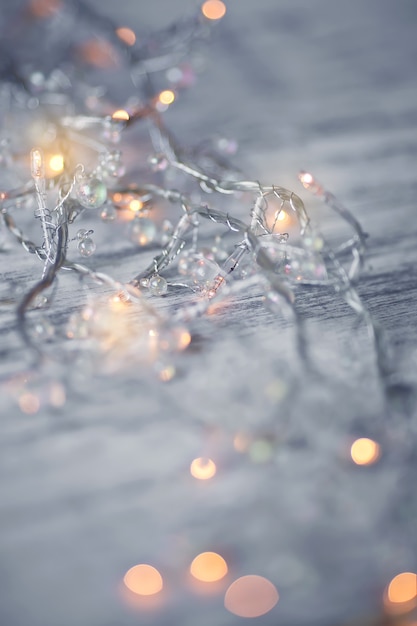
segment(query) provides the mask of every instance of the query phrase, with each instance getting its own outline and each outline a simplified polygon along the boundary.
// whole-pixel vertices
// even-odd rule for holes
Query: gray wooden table
[[[304,317],[316,374],[304,374],[296,359],[292,328],[263,309],[260,292],[249,293],[198,327],[199,340],[179,365],[179,375],[166,386],[142,370],[105,375],[73,371],[73,386],[63,408],[24,416],[11,394],[1,391],[0,576],[0,615],[3,626],[126,626],[145,623],[167,625],[236,625],[243,621],[225,610],[222,599],[228,583],[244,574],[259,574],[273,581],[281,596],[276,608],[255,623],[288,626],[323,626],[379,618],[385,586],[400,571],[417,571],[417,497],[415,488],[417,420],[413,393],[389,411],[379,388],[369,339],[345,304],[331,291],[312,289],[299,292],[298,307]],[[385,329],[400,384],[415,385],[417,360],[416,222],[417,88],[417,4],[412,0],[257,0],[228,1],[228,15],[220,24],[199,81],[167,115],[167,122],[184,143],[193,143],[216,133],[237,139],[241,150],[236,159],[254,178],[288,187],[300,193],[325,232],[337,238],[344,228],[302,190],[295,177],[300,168],[309,169],[350,208],[369,234],[368,262],[359,289],[370,311]],[[139,32],[161,27],[193,6],[184,0],[146,2],[97,0],[90,4]],[[131,605],[121,590],[124,573],[137,563],[151,563],[164,575],[165,591],[158,606]],[[208,550],[221,553],[229,563],[228,579],[216,594],[203,595],[190,586],[187,568],[196,554]],[[24,359],[10,308],[0,310],[3,357],[0,368],[2,375],[19,367]],[[145,265],[153,252],[134,254],[129,247],[123,258],[98,253],[92,265],[126,280]],[[32,282],[34,264],[15,246],[0,258],[3,278]],[[351,442],[362,435],[379,441],[382,458],[372,467],[356,467],[348,457]],[[56,305],[62,318],[85,299],[74,279],[63,276]],[[236,450],[232,443],[238,432],[269,443],[267,458],[259,459]],[[194,458],[209,456],[217,462],[217,475],[208,483],[191,478],[188,467]],[[281,391],[296,383],[298,391],[290,403],[281,399]],[[175,306],[176,294],[161,301],[160,307]]]

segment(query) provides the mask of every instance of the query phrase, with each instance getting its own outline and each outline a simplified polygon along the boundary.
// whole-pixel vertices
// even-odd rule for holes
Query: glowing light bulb
[[[195,557],[190,566],[190,571],[193,577],[203,582],[214,582],[220,580],[226,576],[228,569],[226,561],[219,554],[212,552],[204,552]]]
[[[216,466],[213,460],[209,458],[204,458],[200,457],[193,460],[190,466],[190,472],[193,477],[200,480],[207,480],[212,478],[216,473]]]
[[[276,219],[279,221],[284,221],[288,218],[288,214],[284,211],[283,210],[279,210],[276,214]]]
[[[226,591],[224,603],[227,610],[236,615],[241,617],[250,618],[258,617],[267,613],[276,605],[279,599],[279,595],[275,586],[266,578],[256,575],[248,575],[235,580]]]
[[[358,465],[368,465],[372,464],[378,460],[380,453],[380,446],[374,441],[370,439],[366,438],[360,438],[353,443],[351,447],[351,457],[354,463]]]
[[[130,117],[128,112],[126,110],[120,109],[121,110],[116,110],[112,115],[112,119],[114,120],[125,121],[129,121]]]
[[[123,579],[124,583],[129,590],[138,595],[145,596],[155,595],[161,591],[163,587],[163,580],[161,575],[157,569],[147,564],[139,564],[128,570]]]
[[[52,155],[49,160],[49,168],[55,173],[61,173],[64,169],[64,159],[63,155],[59,154],[55,154],[57,155]]]
[[[201,10],[203,14],[207,19],[212,20],[218,20],[222,18],[226,13],[226,7],[224,3],[220,0],[207,0],[202,6]]]
[[[314,180],[313,175],[307,172],[300,172],[299,177],[299,179],[302,185],[306,188],[308,188],[313,184]]]
[[[386,595],[389,602],[397,604],[404,603],[409,603],[409,602],[417,599],[417,574],[410,572],[405,572],[399,574],[392,579],[388,586]]]
[[[175,99],[175,95],[173,91],[171,90],[165,90],[160,93],[158,98],[160,103],[164,105],[169,105],[173,103]]]
[[[137,212],[143,208],[143,204],[140,200],[136,199],[133,199],[129,204],[129,209],[134,212]]]
[[[116,35],[118,36],[120,40],[127,44],[127,45],[132,46],[136,43],[136,35],[133,30],[127,27],[121,27],[116,29]]]
[[[300,181],[304,188],[317,195],[321,195],[324,191],[320,184],[316,180],[311,173],[303,171],[299,173],[298,177]]]

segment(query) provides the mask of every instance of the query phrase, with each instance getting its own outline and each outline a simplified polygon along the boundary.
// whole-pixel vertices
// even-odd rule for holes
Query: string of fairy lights
[[[218,0],[204,3],[198,14],[164,33],[165,37],[153,37],[136,49],[136,35],[127,27],[119,28],[105,20],[104,24],[80,3],[34,2],[29,5],[32,21],[54,29],[60,12],[77,10],[77,20],[101,25],[100,38],[77,42],[75,57],[78,63],[65,74],[60,67],[47,76],[32,67],[28,77],[23,63],[13,69],[18,84],[4,84],[12,108],[18,96],[26,113],[33,108],[42,115],[36,137],[44,145],[32,147],[29,162],[32,182],[20,171],[21,184],[1,191],[3,224],[26,251],[43,263],[40,280],[26,293],[17,306],[18,329],[30,355],[40,359],[49,353],[44,339],[54,332],[42,323],[30,324],[31,309],[38,309],[42,296],[56,284],[56,276],[66,270],[78,274],[83,280],[106,286],[113,292],[105,303],[103,298],[89,299],[86,308],[72,315],[68,323],[67,338],[79,340],[85,338],[84,347],[108,354],[114,371],[118,365],[138,360],[153,365],[161,352],[174,353],[186,349],[192,338],[193,318],[205,315],[213,301],[237,296],[250,285],[257,285],[264,294],[266,305],[280,316],[284,310],[293,317],[301,363],[308,363],[307,343],[294,296],[300,285],[332,286],[368,326],[382,377],[386,374],[386,359],[378,331],[355,289],[364,260],[365,236],[359,224],[309,173],[300,174],[300,182],[322,199],[351,226],[352,236],[335,251],[327,243],[310,219],[302,199],[291,190],[242,178],[230,162],[228,153],[234,148],[225,140],[220,148],[202,146],[190,152],[174,141],[163,120],[163,113],[192,80],[190,67],[180,64],[185,54],[207,37],[225,12],[225,5]],[[77,221],[87,213],[106,222],[116,222],[127,214],[132,218],[128,236],[139,248],[162,245],[150,264],[126,284],[73,258],[74,240],[79,257],[90,258],[96,253],[94,228],[76,228]],[[111,105],[95,95],[101,91],[76,82],[80,53],[83,62],[103,67],[116,63],[115,58],[121,47],[125,55],[118,61],[130,78],[138,96],[128,99],[126,107],[99,113]],[[139,183],[127,175],[123,142],[138,124],[147,124],[153,152],[146,156],[150,181]],[[174,312],[162,316],[152,298],[168,295],[173,288],[182,288],[189,293],[186,303]],[[18,207],[31,208],[40,226],[41,241],[37,244],[25,233]],[[176,205],[181,213],[175,224],[167,216],[162,225],[152,217],[159,201]],[[5,137],[3,144],[9,170],[16,161],[11,139]],[[171,77],[172,87],[159,90],[154,85],[162,67],[165,78]],[[284,229],[288,222],[299,224],[292,240]],[[163,369],[160,374],[164,381],[174,376],[174,368]],[[132,322],[133,312],[142,319],[141,324]],[[51,306],[51,297],[44,295],[44,304]],[[196,181],[199,194],[189,181]],[[247,203],[246,217],[241,204]],[[214,236],[207,234],[217,225]]]
[[[24,55],[8,58],[1,75],[0,204],[3,232],[32,258],[32,286],[18,289],[14,297],[11,285],[2,303],[16,310],[16,326],[25,347],[26,371],[3,381],[2,390],[15,396],[22,413],[36,414],[42,406],[60,407],[66,403],[66,380],[62,377],[54,378],[45,397],[26,381],[55,361],[59,344],[59,361],[73,363],[74,353],[89,354],[105,373],[123,372],[125,366],[138,365],[151,370],[165,383],[176,376],[175,362],[193,341],[193,323],[210,311],[214,302],[231,302],[253,285],[264,295],[265,305],[274,313],[291,317],[300,364],[310,366],[308,343],[297,305],[297,290],[308,286],[332,288],[368,329],[382,390],[389,390],[393,372],[383,336],[356,290],[365,259],[366,236],[356,218],[308,172],[299,173],[300,185],[323,201],[351,230],[350,238],[333,249],[311,219],[302,199],[294,192],[274,184],[266,185],[243,176],[233,165],[234,141],[221,138],[187,149],[176,142],[165,124],[164,113],[197,78],[192,62],[194,50],[207,42],[216,24],[224,17],[227,8],[221,0],[207,0],[194,15],[157,34],[139,38],[130,27],[114,24],[78,0],[30,0],[13,15],[12,38],[26,28],[60,47],[59,62],[45,70]],[[126,282],[100,269],[94,222],[107,223],[115,232],[114,247],[120,246],[118,225],[128,223],[128,240],[135,245],[141,269]],[[254,618],[271,610],[280,597],[273,583],[259,576],[244,576],[228,586],[224,606],[237,615]],[[58,276],[77,275],[81,293],[87,293],[84,304],[67,316],[64,341],[44,313],[53,309]],[[123,578],[126,588],[139,597],[161,593],[163,576],[149,564],[134,565]],[[228,566],[223,556],[208,551],[195,557],[190,566],[191,577],[210,585],[227,576]],[[385,607],[414,608],[417,592],[410,592],[417,575],[403,572],[390,582],[384,596]],[[101,83],[90,84],[86,67],[97,73],[116,72],[125,78],[131,89],[123,106],[114,107]],[[351,458],[357,465],[370,465],[379,459],[379,445],[368,438],[352,443]],[[191,463],[190,472],[195,479],[211,480],[217,472],[214,460],[198,458]],[[185,297],[171,309],[160,309],[157,301],[181,290]],[[150,150],[130,149],[138,128],[145,132]],[[16,137],[24,127],[30,147],[24,155],[16,146]],[[142,251],[158,250],[145,266],[141,266]],[[251,442],[236,440],[236,451],[248,451]],[[139,176],[130,165],[141,160]],[[91,228],[78,227],[87,215]],[[240,599],[244,596],[253,598],[246,606]],[[74,35],[74,23],[82,27]]]

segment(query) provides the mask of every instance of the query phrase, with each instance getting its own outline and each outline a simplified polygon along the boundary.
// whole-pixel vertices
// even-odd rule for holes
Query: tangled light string
[[[67,341],[106,364],[104,370],[117,371],[127,364],[142,363],[155,368],[162,380],[169,380],[176,373],[169,363],[191,343],[194,318],[205,315],[214,302],[237,297],[251,285],[257,285],[265,295],[265,302],[272,311],[292,315],[301,363],[309,365],[307,343],[295,296],[300,285],[331,286],[367,326],[375,352],[378,370],[384,387],[392,374],[383,340],[355,287],[364,263],[366,237],[357,219],[306,171],[298,175],[302,185],[324,201],[351,228],[352,236],[335,250],[312,223],[301,198],[292,191],[243,178],[230,163],[233,145],[225,140],[203,143],[190,150],[177,145],[164,123],[162,114],[194,79],[191,58],[226,11],[220,0],[206,2],[196,15],[137,43],[135,33],[102,17],[78,0],[33,0],[13,17],[13,29],[54,46],[53,62],[38,59],[39,67],[22,53],[7,59],[1,75],[0,105],[3,117],[1,147],[1,218],[6,229],[41,265],[37,282],[23,294],[17,306],[17,326],[36,368],[54,356],[54,327],[39,316],[39,310],[52,305],[57,276],[67,271],[79,275],[83,287],[87,283],[106,288],[105,295],[88,293],[86,306],[70,314],[66,329]],[[115,224],[126,214],[131,218],[128,235],[138,247],[161,246],[151,263],[125,283],[74,258],[74,254],[88,259],[95,251],[94,229],[76,228],[77,220],[84,215]],[[88,63],[99,73],[111,68],[129,79],[130,93],[123,106],[116,111],[105,95],[105,88],[88,84]],[[146,126],[152,146],[150,155],[138,151],[133,158],[147,174],[126,173],[124,145],[138,126]],[[39,129],[29,160],[17,150],[14,133],[36,116]],[[166,314],[161,312],[153,299],[182,288],[190,295]],[[182,213],[174,224],[169,209],[161,226],[151,212],[161,202],[177,206]],[[281,227],[291,215],[299,225],[293,239]],[[30,411],[38,401],[28,398],[22,404]]]

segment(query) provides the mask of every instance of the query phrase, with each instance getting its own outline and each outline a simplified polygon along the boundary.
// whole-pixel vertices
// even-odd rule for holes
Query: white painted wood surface
[[[1,397],[0,570],[0,622],[6,626],[122,626],[147,623],[163,626],[236,625],[242,621],[224,610],[223,593],[201,596],[190,587],[186,572],[193,556],[208,549],[220,552],[229,561],[229,582],[243,574],[262,574],[276,584],[281,600],[272,612],[255,622],[273,626],[334,625],[379,614],[384,586],[400,571],[417,571],[417,498],[415,489],[417,418],[414,406],[388,414],[378,388],[369,341],[344,304],[328,291],[306,290],[298,296],[298,307],[306,319],[311,348],[320,375],[302,378],[295,356],[291,328],[263,310],[258,293],[248,293],[241,301],[198,327],[201,339],[182,363],[183,374],[166,386],[139,371],[120,375],[80,377],[63,410],[24,416],[6,393]],[[295,176],[300,168],[309,169],[351,209],[370,235],[368,263],[359,289],[391,343],[399,381],[416,384],[416,195],[417,113],[416,38],[417,4],[412,0],[263,0],[228,2],[228,17],[222,22],[208,56],[206,71],[166,118],[178,136],[192,143],[217,132],[239,140],[241,164],[258,179],[300,190]],[[111,16],[139,31],[159,27],[191,6],[190,2],[174,0],[95,2]],[[147,611],[129,606],[119,589],[126,569],[141,561],[155,565],[165,577],[166,591],[161,606]],[[10,309],[1,308],[0,320],[3,355],[0,372],[14,371],[23,358]],[[232,448],[234,434],[242,431],[274,440],[274,453],[269,463],[255,463]],[[373,468],[357,468],[348,459],[349,443],[361,435],[379,440],[383,456]],[[90,264],[127,280],[148,261],[151,253],[114,259],[99,252]],[[0,258],[2,278],[32,281],[34,263],[16,247]],[[189,476],[189,463],[198,455],[215,458],[219,473],[204,485]],[[57,304],[60,313],[82,301],[75,279],[62,277]],[[265,391],[279,381],[300,385],[292,404],[275,402]],[[329,220],[331,235],[338,232],[339,224],[317,207],[319,222]],[[170,306],[176,295],[160,304]]]

